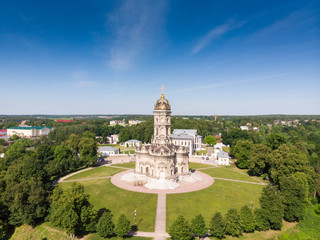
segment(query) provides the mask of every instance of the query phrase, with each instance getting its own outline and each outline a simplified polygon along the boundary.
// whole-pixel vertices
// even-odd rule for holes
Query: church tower
[[[162,85],[162,93],[161,97],[156,103],[154,107],[154,134],[152,142],[153,145],[171,145],[171,140],[170,136],[171,132],[171,107],[167,99],[164,98],[164,94],[163,92],[164,88]]]
[[[138,174],[157,179],[177,179],[179,176],[188,174],[189,170],[189,147],[175,146],[170,138],[171,132],[171,107],[168,100],[165,98],[163,92],[164,88],[162,85],[162,91],[161,98],[157,100],[154,106],[154,134],[152,138],[151,144],[145,144],[142,146],[136,147],[135,154],[136,152],[136,163],[135,172]]]

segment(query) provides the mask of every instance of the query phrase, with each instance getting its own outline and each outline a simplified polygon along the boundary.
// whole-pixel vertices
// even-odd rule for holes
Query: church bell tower
[[[164,95],[163,90],[165,89],[162,85],[161,89],[162,91],[161,98],[157,100],[157,101],[154,107],[154,134],[152,142],[152,144],[157,145],[170,145],[171,143],[170,135],[171,133],[171,107],[167,99],[164,98]]]

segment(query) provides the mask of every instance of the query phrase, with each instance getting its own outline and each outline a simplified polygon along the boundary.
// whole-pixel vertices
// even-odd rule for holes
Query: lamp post
[[[137,225],[136,220],[136,208],[134,211],[134,215],[135,225]]]

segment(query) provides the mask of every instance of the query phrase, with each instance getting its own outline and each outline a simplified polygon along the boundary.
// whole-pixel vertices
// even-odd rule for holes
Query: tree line
[[[0,221],[1,237],[4,238],[9,235],[15,227],[22,224],[35,225],[42,222],[48,214],[50,207],[54,181],[61,176],[85,166],[90,166],[96,164],[97,160],[97,143],[93,133],[87,131],[79,135],[71,134],[67,140],[59,144],[51,137],[43,137],[37,140],[34,140],[22,138],[17,140],[9,146],[6,146],[5,157],[0,160]]]

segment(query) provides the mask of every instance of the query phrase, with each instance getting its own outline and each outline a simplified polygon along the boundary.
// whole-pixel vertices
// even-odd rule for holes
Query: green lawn
[[[296,223],[292,223],[284,221],[283,222],[283,226],[281,230],[272,230],[264,231],[258,232],[260,231],[256,231],[253,233],[243,233],[243,235],[238,238],[236,237],[227,236],[227,237],[223,239],[245,240],[274,240],[279,239],[279,236],[284,233],[288,231],[292,231],[296,225]],[[211,239],[212,239],[216,240],[212,237]]]
[[[215,168],[207,169],[201,170],[201,171],[210,175],[214,177],[231,179],[244,181],[253,182],[260,182],[255,179],[251,177],[245,173],[241,173],[237,171],[233,170],[233,168],[219,167]]]
[[[189,162],[189,168],[192,169],[205,168],[214,167],[214,166],[206,164],[191,162]]]
[[[85,240],[107,240],[105,239],[110,240],[118,240],[120,239],[116,237],[106,238],[101,237],[96,233],[92,234],[90,234],[86,236]],[[142,237],[135,236],[131,237],[125,237],[125,239],[130,240],[150,240],[153,238],[148,238]]]
[[[50,240],[71,240],[71,239],[68,234],[63,231],[52,227],[45,223],[42,224],[33,228],[32,227],[27,225],[23,225],[18,227],[17,226],[13,235],[12,235],[10,239],[13,240],[22,240],[20,239],[27,240],[31,240],[38,239],[45,240],[43,239]]]
[[[102,177],[111,176],[119,172],[123,171],[123,169],[101,166],[102,167],[97,167],[87,171],[81,172],[66,179],[64,180],[72,180],[81,179],[98,177]]]
[[[127,162],[129,163],[117,164],[112,164],[112,166],[116,166],[128,168],[134,169],[135,167],[135,162]]]
[[[282,240],[303,240],[316,239],[320,239],[320,215],[315,214],[314,210],[316,206],[311,206],[306,210],[306,215],[302,221],[298,223],[298,224],[295,230],[290,232],[285,233],[278,239]]]
[[[167,231],[175,219],[181,214],[190,220],[196,215],[201,213],[205,218],[208,225],[211,216],[217,211],[221,211],[224,215],[230,207],[239,209],[243,206],[250,203],[252,201],[254,208],[259,207],[259,199],[263,186],[259,185],[233,182],[219,180],[215,180],[214,184],[207,188],[199,191],[180,194],[167,194]]]
[[[113,185],[110,181],[110,179],[99,179],[97,180],[83,181],[79,181],[85,188],[86,193],[90,194],[90,201],[96,209],[105,208],[110,209],[114,217],[114,221],[118,218],[120,214],[125,214],[131,222],[131,224],[134,224],[134,210],[137,209],[137,218],[138,226],[140,231],[154,231],[155,217],[156,214],[157,196],[156,194],[147,194],[135,192],[127,191],[119,188]],[[60,183],[62,187],[70,187],[72,183],[64,182],[65,183]]]

